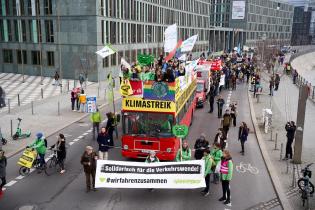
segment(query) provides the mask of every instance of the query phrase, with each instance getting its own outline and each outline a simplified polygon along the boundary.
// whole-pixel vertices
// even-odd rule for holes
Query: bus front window
[[[134,112],[125,112],[124,115],[124,134],[130,134],[139,135],[162,136],[172,136],[172,127],[174,124],[174,119],[172,115],[168,114],[156,113]]]

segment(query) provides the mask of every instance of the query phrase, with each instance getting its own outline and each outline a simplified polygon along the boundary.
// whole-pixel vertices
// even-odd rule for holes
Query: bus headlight
[[[165,150],[169,153],[171,153],[172,149],[170,148],[168,148]]]
[[[128,145],[124,145],[123,148],[124,150],[128,150],[129,149]]]

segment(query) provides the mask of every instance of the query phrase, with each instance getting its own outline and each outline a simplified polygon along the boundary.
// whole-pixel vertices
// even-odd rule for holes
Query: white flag
[[[122,64],[125,68],[130,69],[131,69],[131,65],[123,58],[121,58],[121,66]]]
[[[187,57],[187,55],[185,54],[183,54],[177,59],[181,61],[186,61]]]
[[[112,54],[116,53],[116,50],[112,48],[108,43],[106,46],[105,44],[105,47],[95,53],[99,55],[103,58],[104,58]]]
[[[181,48],[181,52],[187,52],[192,51],[193,48],[195,44],[197,39],[198,39],[198,35],[195,35],[185,40],[182,44]]]
[[[164,33],[165,40],[164,41],[164,51],[166,52],[170,52],[175,49],[175,48],[177,44],[177,25],[175,24],[173,24],[166,29]]]

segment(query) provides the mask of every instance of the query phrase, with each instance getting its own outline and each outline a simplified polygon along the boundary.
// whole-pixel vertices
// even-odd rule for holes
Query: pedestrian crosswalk
[[[64,79],[60,82],[63,86],[58,86],[54,85],[55,81],[52,77],[47,77],[35,76],[23,75],[19,74],[7,73],[0,73],[0,85],[3,89],[5,91],[5,95],[6,107],[0,109],[0,113],[8,111],[8,102],[10,102],[10,110],[16,107],[20,104],[21,106],[29,104],[33,101],[35,101],[51,97],[56,96],[74,87],[79,87],[80,85],[78,81],[72,80],[66,80]]]

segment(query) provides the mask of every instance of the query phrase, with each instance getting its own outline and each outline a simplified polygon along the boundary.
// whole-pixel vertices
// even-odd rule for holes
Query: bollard
[[[296,171],[296,167],[294,163],[293,165],[293,169],[292,182],[292,187],[296,187],[295,176]]]
[[[32,115],[34,115],[34,106],[33,108],[34,103],[35,102],[31,101],[31,107]]]
[[[41,96],[42,100],[44,97],[43,92],[43,88],[41,88]]]
[[[60,102],[58,100],[58,116],[60,116]]]
[[[67,84],[67,90],[69,93],[70,89],[70,81],[68,79]]]
[[[274,130],[270,129],[270,141],[273,141],[273,131]]]
[[[17,95],[18,99],[18,106],[20,106],[20,95],[19,94]]]
[[[62,93],[62,86],[60,86],[60,93]]]
[[[9,115],[11,111],[10,103],[10,99],[8,99],[8,111]]]
[[[73,88],[76,88],[76,80],[74,80],[74,84]]]
[[[11,128],[11,138],[13,135],[13,122],[12,118],[10,122]]]
[[[260,94],[256,94],[257,99],[257,103],[261,102],[260,101]]]
[[[278,133],[276,133],[275,142],[275,149],[273,150],[278,150],[277,145]]]
[[[283,143],[281,143],[280,152],[280,162],[282,160],[283,150]]]
[[[313,86],[312,97],[312,99],[314,99],[314,95],[315,91],[314,93],[315,86]]]
[[[290,173],[289,172],[289,160],[290,159],[286,160],[286,174]]]

